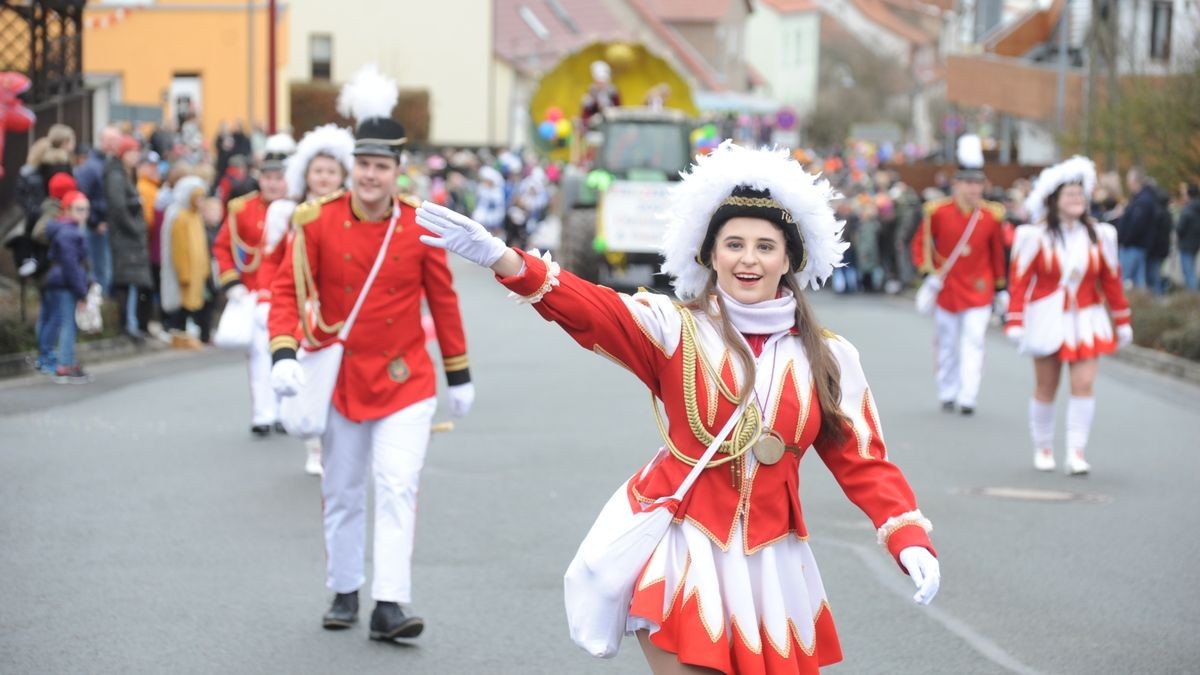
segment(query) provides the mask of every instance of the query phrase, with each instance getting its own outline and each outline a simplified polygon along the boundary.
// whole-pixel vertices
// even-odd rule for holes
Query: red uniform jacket
[[[1131,310],[1123,289],[1118,260],[1117,232],[1113,225],[1099,223],[1094,226],[1097,239],[1094,243],[1082,237],[1071,238],[1071,243],[1086,242],[1084,251],[1071,251],[1067,242],[1052,235],[1043,224],[1021,226],[1018,230],[1013,249],[1011,275],[1011,298],[1005,324],[1009,327],[1025,327],[1024,308],[1051,295],[1061,286],[1066,290],[1062,311],[1080,310],[1107,303],[1114,325],[1119,326],[1131,323]],[[1082,256],[1085,260],[1082,273],[1077,272],[1077,278],[1064,281],[1061,274],[1068,261],[1063,259],[1072,254]]]
[[[436,327],[448,382],[452,385],[470,382],[462,319],[444,251],[421,244],[418,236],[430,233],[415,223],[415,205],[400,201],[400,215],[385,258],[347,340],[333,400],[334,407],[349,420],[357,422],[379,419],[436,394],[435,373],[421,324],[421,299],[424,294]],[[306,343],[315,340],[317,349],[332,343],[343,320],[348,317],[374,263],[390,220],[365,221],[352,206],[350,194],[340,191],[325,198],[299,205],[292,218],[296,233],[273,280],[271,306],[268,323],[273,360],[294,357],[299,343],[293,333],[302,316],[306,316]],[[315,287],[307,285],[302,268],[298,270],[296,256],[305,256]]]
[[[267,204],[258,192],[251,192],[228,202],[225,224],[220,228],[213,245],[213,257],[217,261],[219,283],[223,290],[240,283],[250,291],[257,291],[264,287],[269,287],[269,279],[260,277],[259,272],[264,254],[262,248]]]
[[[763,421],[783,438],[790,451],[775,465],[749,464],[745,457],[725,465],[706,468],[674,514],[677,521],[687,519],[725,551],[735,544],[751,554],[789,535],[807,539],[800,501],[800,459],[813,446],[850,499],[866,513],[878,529],[878,538],[895,557],[908,545],[932,547],[912,491],[898,467],[888,461],[875,407],[854,347],[831,333],[827,341],[842,371],[842,409],[851,423],[841,443],[816,442],[822,421],[809,367],[798,337],[788,334],[779,339],[775,371]],[[669,439],[682,453],[694,459],[707,449],[690,426],[684,374],[688,358],[681,326],[684,310],[665,296],[643,293],[631,297],[588,283],[563,270],[558,273],[556,286],[547,282],[547,263],[526,253],[524,273],[499,280],[514,293],[526,297],[546,293],[534,306],[541,316],[563,327],[580,345],[632,371],[664,405]],[[737,406],[725,398],[707,375],[699,354],[692,367],[695,377],[694,411],[709,435],[719,432]],[[692,467],[668,453],[664,459],[630,484],[629,500],[646,502],[673,493]],[[711,348],[723,344],[717,334],[701,324],[708,362],[736,395],[741,376],[734,373],[734,356]],[[731,541],[737,518],[743,518],[743,542]],[[731,465],[742,462],[741,480],[735,480]],[[697,325],[707,320],[697,315]]]
[[[945,278],[936,304],[946,311],[957,313],[973,308],[988,306],[992,303],[995,291],[1005,289],[1005,252],[1001,224],[1005,211],[1000,204],[985,201],[980,207],[980,217],[963,251]],[[929,202],[925,207],[925,216],[912,241],[912,255],[914,264],[920,272],[927,274],[941,269],[966,230],[972,213],[962,211],[952,198]]]

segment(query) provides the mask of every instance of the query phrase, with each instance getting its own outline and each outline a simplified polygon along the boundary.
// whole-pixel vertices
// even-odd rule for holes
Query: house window
[[[1156,0],[1152,5],[1152,14],[1150,44],[1150,57],[1155,60],[1165,61],[1170,59],[1170,42],[1172,25],[1172,1]]]
[[[331,80],[332,42],[332,36],[328,34],[312,34],[310,40],[311,80]]]

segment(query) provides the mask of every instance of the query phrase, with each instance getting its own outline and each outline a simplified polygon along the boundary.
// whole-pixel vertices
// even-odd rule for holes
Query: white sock
[[[1067,445],[1068,451],[1083,451],[1087,445],[1093,420],[1095,408],[1095,397],[1078,397],[1072,396],[1069,400],[1066,419],[1067,429]]]
[[[1029,404],[1030,431],[1035,450],[1049,449],[1053,447],[1055,420],[1055,403],[1043,403],[1032,397]]]

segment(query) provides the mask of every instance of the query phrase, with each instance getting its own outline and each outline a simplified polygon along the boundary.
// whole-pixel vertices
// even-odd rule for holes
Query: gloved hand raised
[[[270,377],[270,383],[276,394],[282,397],[293,396],[299,393],[305,384],[303,370],[296,359],[286,358],[275,363],[272,367]]]
[[[447,390],[450,412],[453,417],[458,418],[465,417],[469,412],[472,406],[475,396],[475,391],[472,383],[468,383],[449,386]]]
[[[483,267],[491,267],[504,255],[508,248],[502,240],[488,233],[483,226],[470,218],[426,200],[416,212],[417,223],[437,236],[423,235],[419,238],[424,244],[450,251]]]
[[[937,593],[940,585],[940,566],[937,559],[926,548],[918,546],[911,546],[899,551],[899,560],[919,590],[912,598],[917,604],[928,605]]]

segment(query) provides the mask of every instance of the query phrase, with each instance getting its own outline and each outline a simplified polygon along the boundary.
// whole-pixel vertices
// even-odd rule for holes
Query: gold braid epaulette
[[[954,198],[950,197],[943,197],[945,198],[934,199],[925,203],[923,207],[926,217],[931,216],[935,211],[943,206],[952,202]]]
[[[400,195],[398,199],[402,203],[413,208],[418,208],[422,205],[422,201],[417,197],[410,195]]]
[[[344,193],[341,189],[322,198],[305,202],[297,206],[293,214],[292,222],[295,227],[294,240],[292,249],[293,261],[293,279],[295,284],[299,318],[304,334],[310,345],[316,346],[320,344],[312,330],[308,317],[307,310],[311,300],[313,318],[318,328],[326,334],[333,334],[340,330],[344,322],[338,322],[332,325],[326,323],[320,310],[319,295],[307,252],[304,226],[316,220],[319,215],[322,206],[338,198]]]
[[[681,331],[681,340],[683,375],[684,403],[690,429],[696,439],[707,447],[716,439],[705,427],[699,413],[696,371],[698,349],[694,319],[691,312],[685,308],[679,308],[682,320]],[[736,423],[732,438],[722,443],[718,451],[728,456],[708,462],[706,468],[718,466],[740,458],[760,436],[762,424],[761,413],[756,403],[751,401],[747,406],[740,420]],[[698,461],[681,452],[671,440],[654,398],[651,394],[657,425],[667,447],[675,457],[686,464],[694,466]],[[724,384],[718,373],[712,371],[705,359],[700,359],[707,377],[714,378],[722,395],[729,401],[736,404],[738,399]]]
[[[251,273],[257,270],[262,261],[262,252],[260,247],[250,247],[246,245],[239,235],[237,224],[237,216],[249,201],[258,195],[258,191],[252,191],[227,202],[227,221],[226,225],[229,229],[231,241],[231,251],[234,264],[239,273]],[[245,264],[240,259],[239,250],[245,250],[250,259]]]
[[[998,222],[1003,221],[1006,215],[1006,210],[1002,203],[986,200],[983,201],[981,207],[991,212],[993,216]]]

